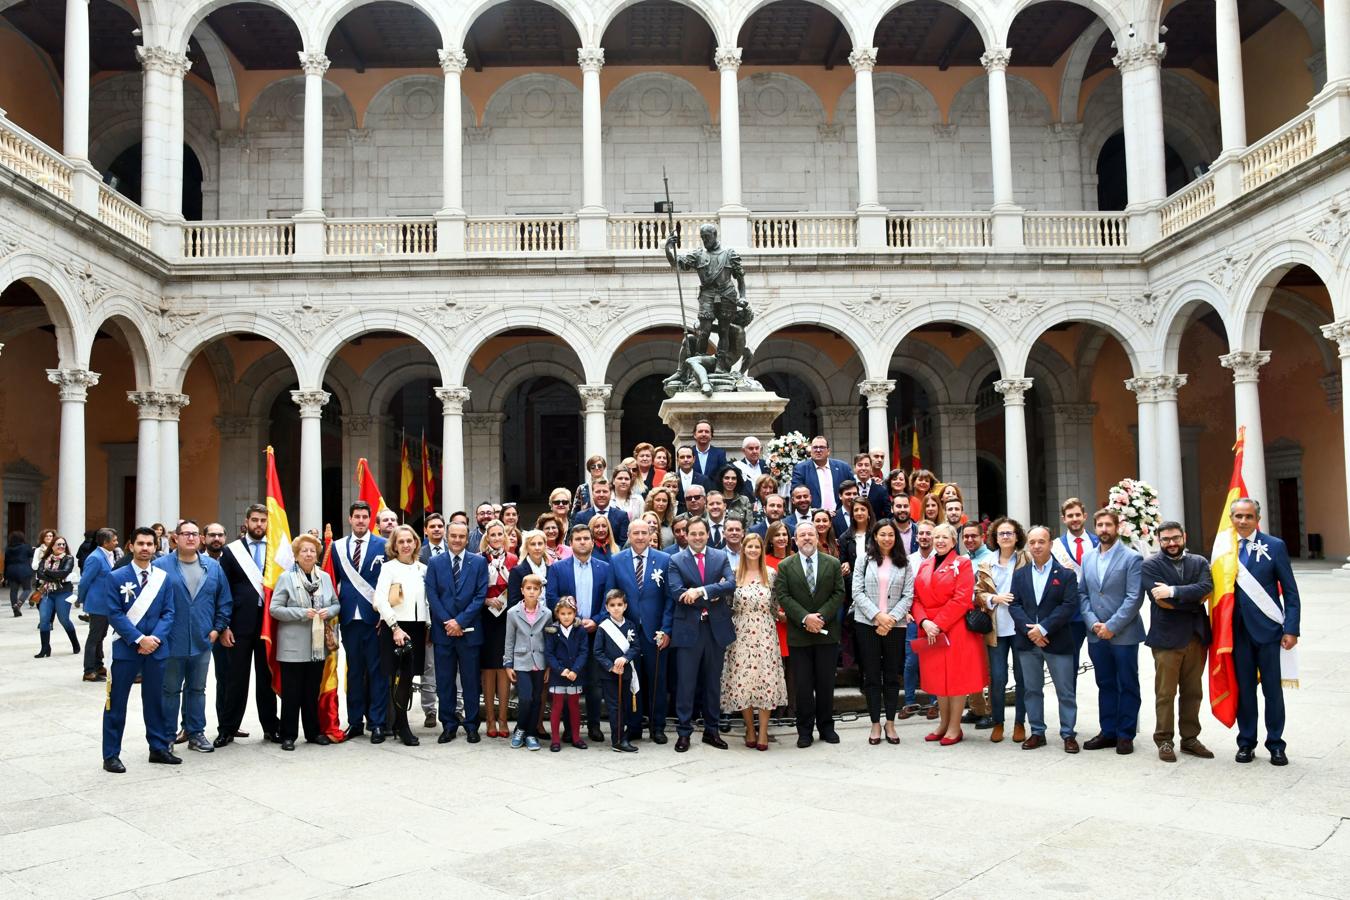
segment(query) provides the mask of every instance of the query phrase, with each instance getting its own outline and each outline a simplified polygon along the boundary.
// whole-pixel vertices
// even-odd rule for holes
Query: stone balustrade
[[[1023,219],[1023,234],[1025,247],[1032,248],[1075,249],[1123,249],[1129,246],[1129,217],[1123,214],[1105,213],[1027,213]]]
[[[888,216],[886,227],[886,243],[888,247],[900,249],[955,250],[992,247],[992,216],[982,213],[952,213],[948,214],[909,214]]]
[[[295,232],[293,223],[288,220],[272,221],[230,222],[192,222],[184,225],[182,231],[182,256],[185,260],[284,257],[293,255],[295,251]]]
[[[465,251],[473,253],[534,253],[575,251],[577,247],[577,218],[570,216],[470,218],[466,223],[465,236]]]
[[[98,211],[99,219],[120,234],[143,246],[149,247],[151,240],[151,221],[149,215],[139,206],[105,184],[100,184],[99,188]]]
[[[414,256],[434,254],[437,248],[435,220],[431,218],[396,218],[390,219],[365,218],[355,219],[329,220],[326,224],[326,256]]]
[[[818,249],[851,249],[857,246],[857,221],[853,214],[803,214],[772,216],[751,216],[751,248],[765,250]]]
[[[1161,236],[1167,237],[1209,214],[1216,208],[1216,188],[1213,174],[1206,174],[1171,196],[1160,208],[1161,222]]]
[[[1244,193],[1255,189],[1312,156],[1317,148],[1315,121],[1312,112],[1307,112],[1292,120],[1283,127],[1252,146],[1241,156],[1242,178],[1241,186]]]
[[[72,168],[64,157],[6,117],[0,109],[0,165],[35,183],[61,199],[70,202],[72,195]]]
[[[670,219],[667,215],[654,213],[646,215],[611,215],[608,219],[608,247],[612,250],[661,250],[670,232]],[[716,214],[682,214],[674,217],[675,230],[678,235],[678,247],[682,250],[691,250],[699,244],[699,228],[705,224],[719,224]]]

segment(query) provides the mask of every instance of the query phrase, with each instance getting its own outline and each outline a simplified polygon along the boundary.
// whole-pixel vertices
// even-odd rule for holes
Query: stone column
[[[941,473],[942,477],[960,485],[969,511],[979,509],[976,427],[977,404],[948,403],[931,407],[932,427],[938,441],[936,463],[931,459],[927,461],[927,467]]]
[[[461,386],[437,387],[434,392],[443,405],[443,444],[441,493],[443,510],[453,512],[464,508],[465,497],[464,434],[463,417],[465,404],[470,400],[471,390]]]
[[[90,97],[90,51],[89,0],[65,0],[66,13],[64,43],[63,114],[63,152],[73,169],[71,178],[72,202],[82,211],[97,217],[100,177],[88,160],[89,103]]]
[[[873,80],[872,75],[877,59],[877,48],[859,48],[850,54],[849,61],[855,72],[855,92],[859,203],[857,210],[858,222],[858,244],[861,249],[886,247],[886,210],[879,201],[877,165],[877,146]]]
[[[829,405],[817,407],[815,411],[820,422],[821,432],[829,442],[831,447],[831,456],[845,459],[850,462],[859,436],[860,411],[856,405],[846,405]],[[807,435],[808,441],[811,436]]]
[[[621,434],[621,427],[624,409],[606,408],[606,459],[611,461],[612,466],[628,455],[628,450],[622,447]]]
[[[163,48],[142,46],[137,48],[137,55],[143,67],[142,158],[141,206],[149,212],[164,215],[181,215],[181,172],[183,123],[182,80],[191,64],[185,55]],[[176,152],[172,144],[176,137],[179,147]],[[175,158],[178,162],[177,170],[173,169]]]
[[[135,515],[134,521],[148,525],[158,520],[160,512],[159,479],[157,474],[160,464],[159,442],[160,416],[159,394],[153,392],[128,391],[127,400],[138,407],[138,439],[137,446]]]
[[[1030,491],[1025,419],[1025,393],[1032,388],[1033,380],[1029,378],[1008,378],[995,381],[994,388],[1004,398],[1007,514],[1021,522],[1030,521]]]
[[[1177,396],[1179,389],[1187,384],[1187,374],[1162,374],[1155,377],[1156,417],[1156,461],[1160,507],[1163,516],[1185,524],[1185,500],[1182,467],[1182,449]]]
[[[718,211],[723,244],[730,246],[743,247],[749,244],[749,212],[742,202],[738,72],[741,63],[742,51],[740,47],[719,47],[714,54],[714,61],[720,73],[720,114],[722,204]]]
[[[1323,0],[1323,15],[1325,35],[1325,48],[1326,82],[1327,86],[1344,84],[1350,81],[1350,0]]]
[[[1146,482],[1156,489],[1161,489],[1158,482],[1157,413],[1157,398],[1156,379],[1152,376],[1144,376],[1124,380],[1125,387],[1136,394],[1137,406],[1137,434],[1138,454],[1137,475],[1138,479]]]
[[[582,147],[583,169],[582,206],[578,213],[578,242],[582,251],[603,251],[607,243],[607,212],[604,206],[603,191],[602,103],[600,85],[600,73],[604,64],[604,48],[595,47],[578,49],[578,61],[583,73],[582,110]]]
[[[577,388],[583,403],[584,428],[583,459],[594,455],[606,456],[606,407],[611,394],[612,386],[608,384],[581,384]]]
[[[1006,48],[991,48],[980,57],[988,75],[990,129],[992,164],[993,204],[991,208],[994,245],[1001,247],[1018,247],[1024,244],[1021,210],[1015,203],[1012,180],[1011,140],[1006,81],[1006,71],[1010,61],[1011,50]]]
[[[858,384],[860,394],[866,398],[868,421],[868,447],[863,449],[869,450],[876,447],[884,448],[886,452],[887,471],[899,461],[889,460],[890,444],[888,437],[888,398],[897,385],[895,380],[886,379],[882,380],[866,380]]]
[[[243,519],[243,512],[251,503],[262,502],[264,488],[263,453],[261,449],[267,444],[268,418],[222,415],[214,418],[214,424],[220,436],[219,504],[218,517],[231,533]]]
[[[465,244],[465,211],[463,201],[463,164],[461,75],[467,64],[467,57],[462,49],[438,50],[438,58],[444,74],[443,125],[443,196],[442,207],[437,213],[437,255],[447,255],[463,252]]]
[[[301,52],[297,55],[305,75],[303,153],[302,210],[294,217],[296,224],[296,255],[315,258],[325,253],[325,239],[322,180],[324,123],[323,97],[324,89],[324,76],[330,65],[329,59],[321,52]]]
[[[179,422],[181,411],[191,401],[187,395],[179,393],[158,393],[157,397],[160,409],[159,438],[159,475],[160,481],[159,518],[168,530],[172,530],[176,527],[180,512],[180,475]]]
[[[1350,317],[1322,327],[1322,333],[1327,339],[1337,343],[1341,365],[1341,385],[1350,383]],[[1343,448],[1347,489],[1347,511],[1350,512],[1350,404],[1342,400],[1340,406],[1342,414],[1343,434]],[[1338,570],[1343,574],[1350,574],[1350,560]]]
[[[322,443],[321,424],[323,409],[332,396],[327,392],[322,390],[293,390],[290,396],[299,409],[301,426],[300,455],[300,513],[297,533],[310,529],[322,529]]]
[[[1055,475],[1051,483],[1055,484],[1058,494],[1053,500],[1051,512],[1057,511],[1059,504],[1070,497],[1080,497],[1088,507],[1096,508],[1096,478],[1092,426],[1098,407],[1092,403],[1067,403],[1052,405],[1055,448]]]
[[[504,413],[467,413],[462,417],[466,436],[465,457],[467,461],[468,481],[466,488],[466,505],[471,506],[482,500],[505,498],[503,476],[501,434],[501,426],[505,418]]]
[[[1125,132],[1127,164],[1128,202],[1131,207],[1153,203],[1166,197],[1166,181],[1161,86],[1161,62],[1166,52],[1165,44],[1139,43],[1120,51],[1113,61],[1121,72],[1123,105],[1127,112]]]
[[[57,529],[71,540],[77,540],[86,529],[86,514],[85,406],[89,389],[98,383],[100,375],[87,369],[47,369],[48,381],[57,385],[61,408],[58,467],[58,501]]]
[[[1241,43],[1237,0],[1215,0],[1217,62],[1221,120],[1222,155],[1235,154],[1245,149],[1247,142]]]
[[[1235,389],[1235,416],[1237,427],[1246,427],[1244,452],[1243,475],[1249,496],[1258,501],[1264,510],[1267,505],[1264,441],[1262,428],[1259,391],[1259,369],[1270,361],[1271,352],[1259,351],[1233,351],[1220,357],[1221,365],[1232,370]]]

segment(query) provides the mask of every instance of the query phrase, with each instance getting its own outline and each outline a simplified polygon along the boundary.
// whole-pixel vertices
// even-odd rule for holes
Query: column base
[[[727,204],[718,209],[719,223],[719,236],[724,246],[741,247],[750,247],[751,239],[749,221],[750,211],[741,204]]]
[[[1350,82],[1344,80],[1328,84],[1308,104],[1314,115],[1314,126],[1318,151],[1326,151],[1350,136]]]
[[[1151,246],[1161,238],[1161,218],[1159,210],[1161,205],[1160,201],[1128,205],[1124,211],[1130,218],[1129,228],[1130,250],[1143,250]]]
[[[83,212],[95,218],[98,218],[99,208],[100,186],[102,182],[101,176],[88,160],[71,160],[72,172],[71,184],[72,194],[72,203]]]
[[[867,250],[884,249],[887,245],[886,226],[889,210],[878,204],[860,205],[856,211],[857,221],[857,248]]]
[[[466,215],[464,210],[447,208],[435,212],[436,232],[436,256],[443,257],[465,253],[466,227]]]
[[[151,250],[165,259],[176,259],[182,256],[182,227],[185,221],[181,216],[171,218],[163,214],[151,214]],[[93,214],[97,216],[97,209]]]
[[[604,252],[608,247],[607,232],[608,211],[603,207],[583,207],[577,212],[578,228],[578,249],[584,252]]]
[[[1014,204],[995,204],[991,209],[993,247],[998,248],[1020,249],[1025,246],[1023,226],[1023,217],[1024,209]]]
[[[295,228],[295,251],[294,256],[295,260],[310,259],[322,259],[326,253],[326,215],[321,211],[302,211],[293,217]]]
[[[1223,152],[1212,164],[1210,171],[1215,187],[1215,207],[1222,207],[1238,198],[1242,193],[1242,177],[1241,156],[1245,148]]]

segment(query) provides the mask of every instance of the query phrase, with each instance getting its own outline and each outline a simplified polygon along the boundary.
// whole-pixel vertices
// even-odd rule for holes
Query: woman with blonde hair
[[[772,584],[775,572],[766,565],[764,539],[752,531],[744,537],[736,573],[736,588],[732,598],[732,617],[736,638],[726,649],[721,686],[722,702],[724,709],[741,709],[746,729],[745,746],[767,752],[769,719],[773,709],[787,703],[787,692],[775,623],[777,604],[773,601]]]
[[[655,513],[659,520],[660,546],[667,546],[674,542],[673,529],[673,523],[676,510],[676,498],[674,493],[667,488],[658,486],[651,489],[647,494],[644,514],[648,512]]]
[[[569,557],[572,553],[566,543],[567,526],[563,517],[547,511],[536,518],[536,529],[543,534],[546,544],[546,554],[550,564]]]
[[[331,576],[318,564],[323,544],[311,534],[301,534],[291,542],[294,565],[279,577],[271,597],[269,613],[275,622],[276,656],[280,667],[281,707],[279,729],[282,750],[293,751],[302,724],[306,742],[325,746],[334,741],[320,730],[318,707],[325,657],[337,645],[328,629],[329,622],[337,622],[340,606]]]
[[[593,556],[608,563],[614,555],[618,553],[620,549],[615,541],[613,531],[609,519],[603,515],[594,515],[587,524],[592,534],[594,543]]]
[[[634,488],[639,494],[644,495],[659,484],[661,472],[653,466],[655,446],[648,442],[639,442],[633,449],[632,457],[634,462]]]
[[[483,714],[489,738],[509,738],[508,706],[510,689],[508,670],[503,664],[507,628],[508,592],[511,571],[517,564],[518,558],[507,550],[506,528],[501,521],[494,519],[487,523],[478,552],[486,558],[488,573],[486,598],[480,620],[483,642],[480,651],[480,667],[483,696]]]
[[[630,521],[639,517],[644,509],[644,502],[641,494],[636,488],[634,468],[629,466],[633,461],[629,459],[624,461],[615,471],[611,479],[612,491],[611,505],[619,508],[628,514]]]
[[[411,706],[413,673],[423,673],[428,630],[431,617],[424,584],[427,567],[419,558],[421,541],[416,531],[408,525],[397,525],[386,542],[386,560],[381,566],[371,603],[383,624],[378,633],[381,669],[390,682],[390,695],[393,708],[393,730],[405,746],[416,746],[421,742],[413,734],[408,722],[408,710]]]

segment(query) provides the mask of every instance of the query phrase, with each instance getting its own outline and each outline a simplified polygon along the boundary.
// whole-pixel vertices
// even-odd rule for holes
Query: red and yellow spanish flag
[[[431,461],[431,455],[423,431],[422,440],[422,453],[421,460],[423,500],[424,514],[428,514],[434,510],[435,486],[434,472]]]
[[[917,427],[917,422],[914,422],[912,432],[911,465],[911,471],[922,468]]]
[[[401,439],[400,484],[400,507],[407,516],[412,514],[417,491],[417,483],[409,459],[406,435]]]
[[[1233,643],[1233,623],[1239,544],[1237,533],[1231,522],[1229,511],[1233,502],[1247,494],[1242,474],[1245,429],[1239,426],[1229,491],[1223,505],[1212,553],[1211,564],[1214,589],[1208,601],[1213,635],[1209,649],[1209,692],[1212,712],[1219,721],[1231,728],[1236,721],[1238,688],[1232,661]]]
[[[318,709],[319,727],[320,732],[336,743],[345,740],[345,733],[340,723],[338,692],[339,685],[337,651],[326,653],[321,681]],[[331,550],[333,539],[331,525],[326,525],[324,532],[323,568],[336,588],[337,578]]]
[[[268,514],[265,565],[263,576],[264,610],[261,626],[261,636],[266,648],[266,657],[271,677],[271,685],[274,693],[281,694],[280,673],[274,637],[274,625],[271,615],[266,612],[270,607],[271,596],[279,577],[294,564],[291,544],[292,540],[276,468],[273,448],[269,445],[266,449],[267,462],[266,479],[266,503]]]
[[[358,460],[356,474],[356,481],[358,485],[358,499],[364,501],[370,506],[373,529],[374,521],[382,510],[389,508],[377,486],[369,467],[367,459],[363,457]]]
[[[900,444],[899,427],[898,420],[892,423],[889,446],[890,468],[893,469],[901,468],[902,464],[902,459],[900,453]],[[887,473],[877,473],[877,477],[885,479]]]

